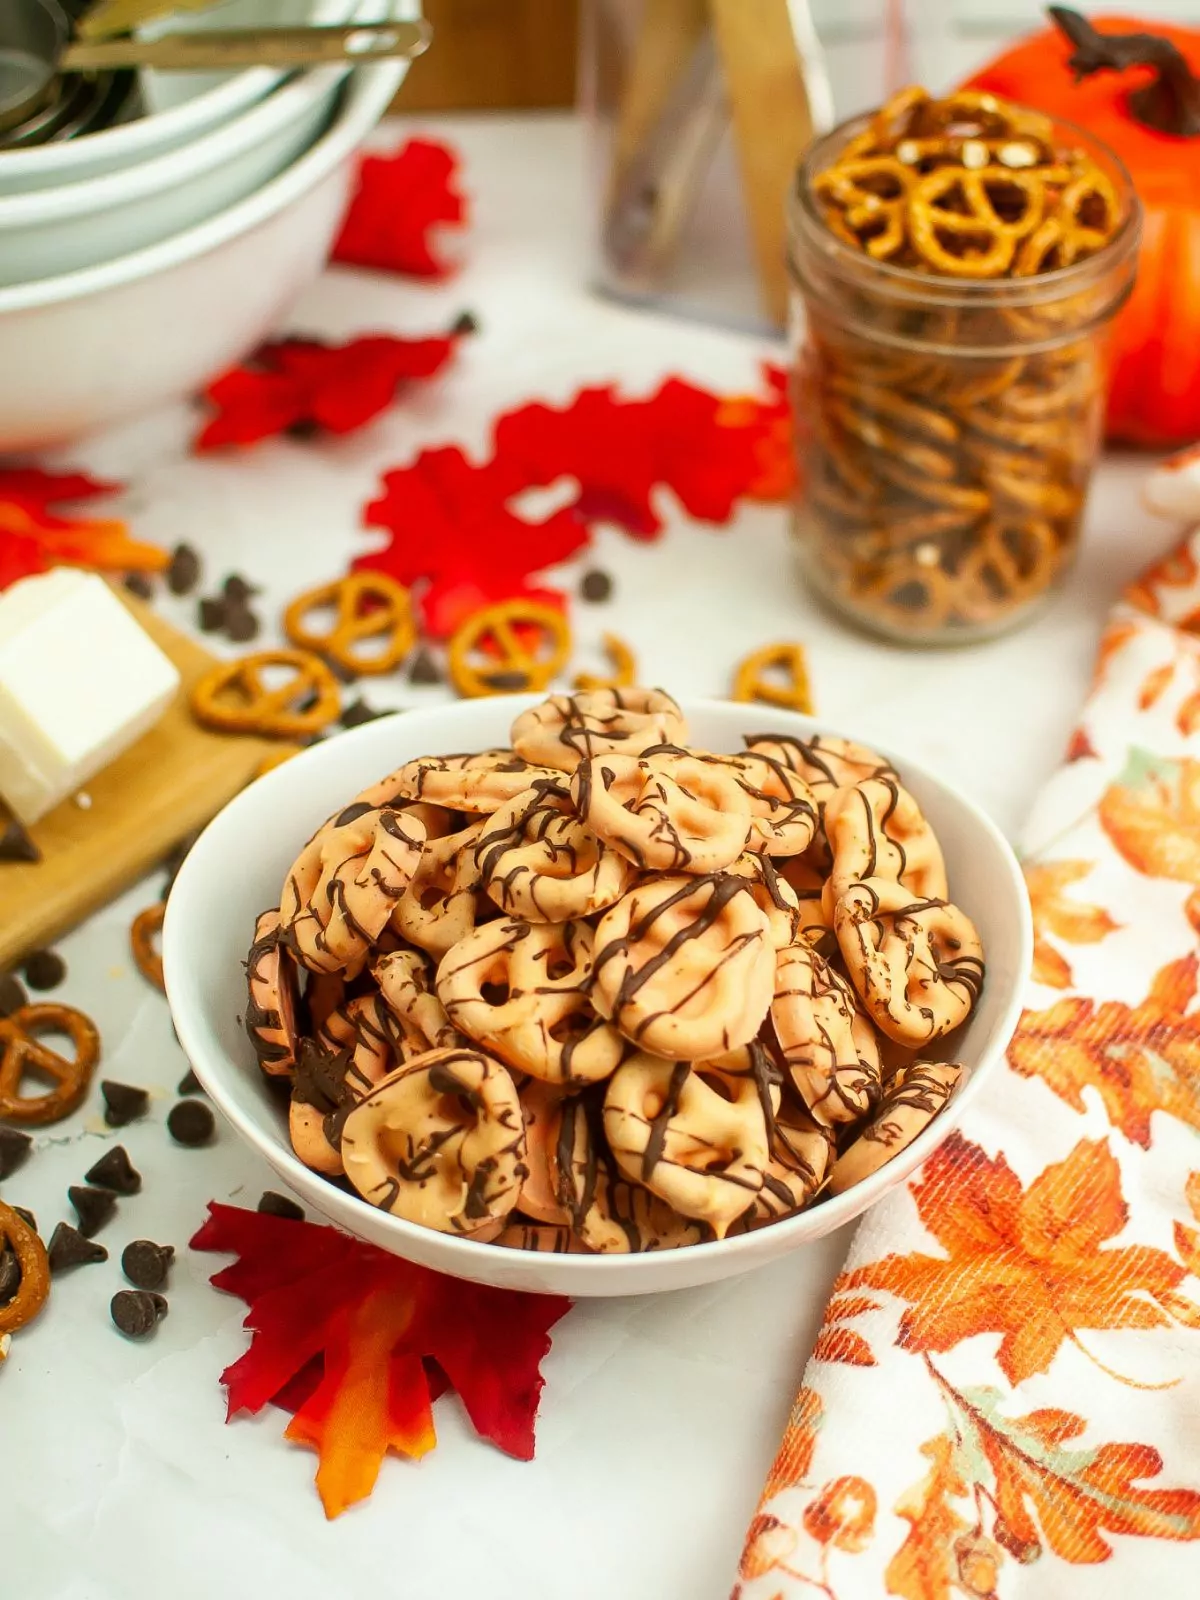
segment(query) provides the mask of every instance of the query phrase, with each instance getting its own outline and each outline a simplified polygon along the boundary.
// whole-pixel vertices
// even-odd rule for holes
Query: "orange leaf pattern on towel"
[[[966,1496],[969,1488],[958,1470],[954,1438],[944,1432],[923,1443],[920,1451],[930,1462],[928,1473],[896,1502],[895,1513],[910,1523],[908,1534],[888,1565],[885,1576],[889,1593],[907,1600],[949,1600],[959,1591],[959,1581],[963,1576],[959,1550],[970,1548],[963,1536],[970,1535],[970,1524],[952,1502]],[[989,1593],[976,1582],[973,1593]]]
[[[1008,1051],[1009,1066],[1022,1077],[1039,1078],[1075,1111],[1085,1111],[1084,1089],[1096,1091],[1111,1124],[1133,1143],[1147,1150],[1151,1144],[1153,1111],[1163,1111],[1200,1131],[1200,1013],[1188,1011],[1197,990],[1197,958],[1191,954],[1165,966],[1155,977],[1147,997],[1133,1008],[1121,1002],[1073,998],[1061,999],[1046,1010],[1024,1013]]]
[[[1148,876],[1175,879],[1195,884],[1200,883],[1200,760],[1159,758],[1143,750],[1132,750],[1122,776],[1104,792],[1099,803],[1100,824],[1124,859],[1134,868]]]
[[[1068,961],[1050,941],[1051,935],[1072,944],[1096,944],[1119,926],[1103,907],[1074,901],[1067,894],[1068,887],[1090,874],[1094,864],[1086,861],[1053,861],[1042,864],[1030,864],[1024,867],[1035,931],[1033,974],[1035,980],[1049,987],[1068,988],[1073,982],[1072,970]]]

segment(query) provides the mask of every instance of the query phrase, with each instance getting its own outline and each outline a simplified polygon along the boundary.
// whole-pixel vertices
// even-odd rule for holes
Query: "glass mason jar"
[[[918,645],[967,642],[993,636],[1028,618],[1067,570],[1077,547],[1085,500],[1103,429],[1107,328],[1132,289],[1140,229],[1139,205],[1120,160],[1080,127],[1055,124],[1062,145],[1079,148],[1110,176],[1120,200],[1120,223],[1094,255],[1036,276],[977,279],[943,276],[882,263],[830,230],[815,199],[814,180],[871,121],[864,116],[843,124],[809,150],[790,203],[794,404],[801,479],[792,526],[805,577],[834,607],[859,624],[896,642]]]

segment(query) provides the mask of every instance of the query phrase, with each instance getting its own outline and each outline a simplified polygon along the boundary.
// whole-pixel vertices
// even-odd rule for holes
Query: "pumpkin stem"
[[[1135,119],[1156,131],[1182,137],[1200,137],[1200,83],[1180,50],[1169,40],[1151,33],[1101,33],[1080,13],[1062,6],[1048,7],[1049,17],[1075,48],[1068,63],[1078,81],[1102,70],[1122,71],[1135,65],[1156,68],[1156,77],[1128,95],[1128,105]]]

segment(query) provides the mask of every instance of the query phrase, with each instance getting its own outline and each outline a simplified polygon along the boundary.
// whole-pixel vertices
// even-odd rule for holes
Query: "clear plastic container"
[[[1106,330],[1132,288],[1141,222],[1129,178],[1115,155],[1079,127],[1055,125],[1059,144],[1081,149],[1108,175],[1119,197],[1121,221],[1108,242],[1092,256],[1036,276],[964,279],[887,264],[837,235],[825,221],[812,184],[870,122],[864,116],[845,123],[812,147],[800,171],[790,213],[795,401],[801,484],[792,522],[804,576],[844,615],[890,640],[917,645],[965,642],[997,634],[1026,620],[1066,572],[1077,547],[1085,500],[1103,432]]]

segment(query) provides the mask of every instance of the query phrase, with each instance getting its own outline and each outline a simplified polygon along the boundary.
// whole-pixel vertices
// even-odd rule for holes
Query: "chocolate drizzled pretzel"
[[[518,716],[510,730],[515,751],[529,762],[572,774],[583,759],[610,753],[636,755],[656,744],[680,744],[688,737],[685,717],[672,697],[661,690],[635,687],[595,688],[572,694],[555,694]]]
[[[634,876],[634,868],[621,853],[596,836],[576,815],[566,784],[541,782],[493,814],[483,826],[474,849],[474,860],[484,890],[503,912],[538,922],[561,922],[590,915],[619,900]]]

